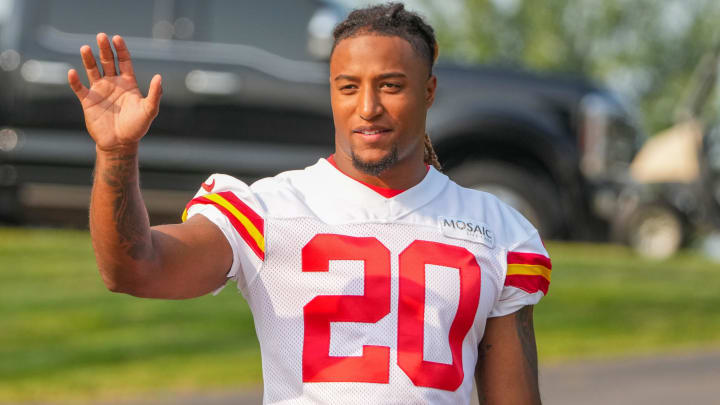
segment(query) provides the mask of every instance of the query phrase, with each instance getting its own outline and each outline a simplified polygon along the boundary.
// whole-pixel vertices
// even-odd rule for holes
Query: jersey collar
[[[433,167],[430,167],[421,182],[410,188],[388,198],[343,173],[325,159],[320,158],[315,165],[308,167],[305,171],[307,175],[298,180],[303,183],[302,187],[312,191],[306,195],[306,200],[312,210],[327,223],[373,222],[388,222],[396,220],[425,205],[431,201],[447,186],[449,179]]]
[[[379,194],[386,198],[390,198],[394,197],[408,189],[395,189],[382,187],[373,185],[353,178],[356,181],[364,185]],[[326,160],[328,162],[339,171],[347,176],[352,178],[351,176],[341,170],[337,165],[334,159],[334,154],[329,156]],[[429,165],[426,165],[426,169],[429,169]]]

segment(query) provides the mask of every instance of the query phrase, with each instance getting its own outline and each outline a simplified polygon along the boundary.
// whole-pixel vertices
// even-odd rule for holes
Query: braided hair
[[[379,5],[353,10],[346,19],[336,26],[333,32],[334,42],[332,48],[333,52],[338,43],[345,39],[368,33],[372,33],[387,36],[395,36],[405,39],[421,57],[427,61],[429,76],[432,76],[433,66],[438,54],[438,47],[433,28],[424,21],[418,14],[405,10],[403,3],[388,3],[383,5]],[[426,164],[434,166],[438,170],[442,170],[428,134],[426,132],[424,140],[424,160]]]

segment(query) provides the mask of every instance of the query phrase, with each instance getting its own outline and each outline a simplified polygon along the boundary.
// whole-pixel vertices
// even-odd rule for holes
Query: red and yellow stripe
[[[541,291],[546,295],[550,284],[552,267],[550,259],[543,255],[531,253],[508,252],[507,259],[507,273],[504,285],[519,288],[531,294],[536,292]]]
[[[187,212],[190,207],[197,204],[206,204],[214,206],[227,217],[237,232],[260,259],[264,260],[265,249],[264,230],[264,220],[247,205],[238,198],[231,192],[227,191],[217,193],[209,194],[194,198],[187,205],[183,213],[182,218],[183,223],[187,220]]]

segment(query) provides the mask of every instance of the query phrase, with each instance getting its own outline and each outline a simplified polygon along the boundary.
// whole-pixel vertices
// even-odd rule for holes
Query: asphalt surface
[[[720,352],[707,352],[676,356],[639,358],[608,361],[594,361],[543,367],[540,371],[540,382],[544,405],[594,405],[598,404],[627,405],[693,405],[720,404]],[[183,405],[241,405],[260,404],[262,400],[260,391],[245,392],[220,392],[209,394],[197,394],[161,398],[157,397],[140,401],[107,403],[102,405],[146,405],[155,404],[168,405],[172,404]]]
[[[573,404],[594,405],[598,404],[635,405],[689,405],[720,404],[720,352],[713,352],[678,356],[630,359],[621,361],[584,363],[551,367],[541,370],[540,380],[544,403],[549,404],[568,405]]]

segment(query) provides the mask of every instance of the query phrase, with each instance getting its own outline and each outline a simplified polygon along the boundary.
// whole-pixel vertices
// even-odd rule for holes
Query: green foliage
[[[229,286],[219,295],[184,301],[147,300],[107,292],[96,269],[88,233],[80,231],[0,228],[0,398],[0,402],[66,402],[119,400],[159,392],[185,392],[258,387],[261,377],[259,350],[249,310],[234,286]],[[540,358],[545,363],[571,359],[673,351],[720,345],[720,266],[688,253],[661,263],[639,260],[623,247],[555,243],[549,244],[554,266],[550,293],[534,311]]]
[[[438,33],[441,53],[454,59],[530,68],[535,70],[586,75],[607,84],[644,113],[647,130],[653,133],[672,125],[674,117],[674,111],[683,97],[693,72],[701,57],[720,43],[720,2],[713,0],[546,0],[542,1],[516,0],[458,0],[453,8],[448,8],[448,3],[424,0]]]

